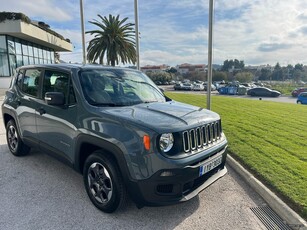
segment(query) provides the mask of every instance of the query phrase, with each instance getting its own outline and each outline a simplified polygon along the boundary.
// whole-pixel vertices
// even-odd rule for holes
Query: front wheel
[[[126,203],[127,199],[127,192],[117,165],[114,161],[108,158],[104,155],[102,151],[97,151],[90,155],[86,160],[83,172],[84,184],[88,195],[93,204],[99,209],[107,213],[112,213],[118,209],[123,208]]]
[[[297,101],[297,104],[302,104],[301,101]]]
[[[12,154],[16,156],[22,156],[28,154],[28,153],[30,150],[30,149],[21,139],[19,133],[17,129],[16,122],[15,124],[14,120],[11,120],[7,123],[6,128],[6,136],[9,149]]]

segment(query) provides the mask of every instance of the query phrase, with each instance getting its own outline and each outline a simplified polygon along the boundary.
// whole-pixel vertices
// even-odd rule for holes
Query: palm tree
[[[109,15],[109,19],[105,16],[103,17],[98,14],[98,16],[101,20],[101,22],[96,20],[88,22],[99,27],[101,30],[96,30],[86,31],[95,37],[89,42],[87,49],[87,56],[88,60],[92,63],[99,59],[99,63],[103,65],[103,60],[106,55],[107,64],[114,66],[120,61],[124,64],[129,62],[135,64],[136,60],[135,37],[134,24],[130,23],[125,23],[128,18],[127,17],[122,20],[119,20],[119,15],[115,16]]]

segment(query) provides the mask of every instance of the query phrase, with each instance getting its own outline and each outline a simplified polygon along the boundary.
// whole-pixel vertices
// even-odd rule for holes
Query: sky
[[[243,60],[246,65],[274,65],[278,62],[283,66],[290,64],[294,65],[298,63],[307,65],[307,0],[293,0],[289,1],[283,0],[238,0],[234,1],[226,0],[214,0],[213,45],[213,64],[222,64],[227,59],[234,59]],[[184,63],[197,64],[208,64],[208,26],[209,0],[138,0],[140,43],[140,66],[166,64],[172,66]],[[0,11],[22,12],[33,20],[42,21],[50,25],[51,29],[70,39],[74,47],[73,52],[60,53],[61,59],[67,62],[82,62],[82,45],[80,19],[80,0],[29,0],[25,1],[15,0],[0,0]],[[96,29],[89,21],[100,18],[96,15],[108,16],[109,14],[120,15],[120,19],[128,17],[127,22],[134,23],[134,0],[83,0],[84,10],[85,31]],[[93,37],[86,33],[86,46]]]

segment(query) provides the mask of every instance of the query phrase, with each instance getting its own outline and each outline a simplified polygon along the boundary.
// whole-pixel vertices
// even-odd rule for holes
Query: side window
[[[35,69],[30,69],[26,70],[22,80],[21,90],[26,94],[36,97],[38,96],[38,91],[40,75],[41,75],[41,70]]]
[[[16,84],[19,88],[21,90],[22,89],[23,81],[23,77],[24,71],[23,70],[19,70],[19,72],[17,74],[16,80]]]
[[[68,104],[72,104],[76,103],[74,91],[71,82],[69,74],[50,70],[46,70],[44,74],[43,87],[43,97],[45,97],[45,93],[48,92],[61,92],[64,94],[66,103]]]

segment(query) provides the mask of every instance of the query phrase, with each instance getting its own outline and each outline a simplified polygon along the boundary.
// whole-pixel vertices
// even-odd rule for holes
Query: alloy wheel
[[[92,163],[88,170],[88,181],[89,189],[91,193],[96,200],[98,202],[102,204],[106,203],[111,199],[113,192],[112,180],[108,171],[101,163],[94,162],[96,163]]]
[[[16,128],[12,125],[10,126],[9,127],[7,133],[9,148],[10,146],[11,150],[15,152],[17,150],[18,146],[18,136]]]

